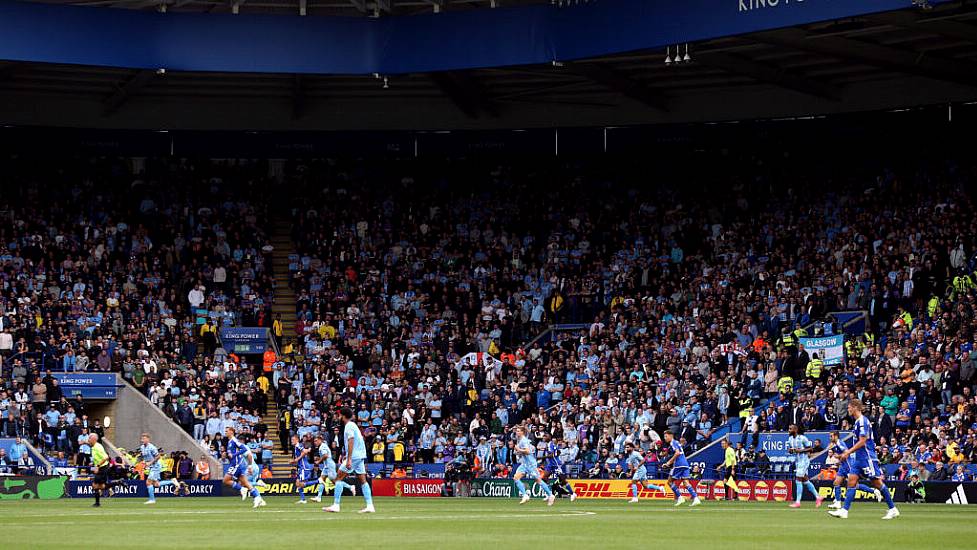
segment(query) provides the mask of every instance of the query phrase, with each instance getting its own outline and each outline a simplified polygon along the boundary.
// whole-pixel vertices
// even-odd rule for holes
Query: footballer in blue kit
[[[162,469],[161,456],[156,446],[152,444],[148,432],[141,434],[140,456],[146,467],[146,484],[149,499],[144,504],[152,505],[156,503],[156,489],[166,486],[176,486],[176,494],[185,491],[185,485],[175,479],[165,480],[161,480]]]
[[[546,433],[544,437],[546,444],[543,452],[544,464],[544,469],[547,474],[547,482],[555,477],[552,486],[553,491],[568,496],[572,502],[577,498],[576,493],[568,481],[563,463],[559,456],[560,448],[549,433]]]
[[[632,443],[627,443],[626,448],[627,456],[626,463],[631,474],[632,483],[631,487],[632,491],[632,497],[628,503],[635,503],[639,502],[640,484],[646,488],[658,491],[664,491],[663,487],[649,483],[645,461],[645,457],[642,453],[638,451]]]
[[[295,468],[295,490],[298,492],[300,499],[297,504],[306,504],[305,487],[318,483],[314,478],[314,468],[309,456],[311,450],[305,446],[297,435],[292,435],[293,458],[290,462]]]
[[[358,426],[352,421],[354,412],[348,407],[343,407],[340,412],[341,420],[344,425],[343,433],[346,455],[340,466],[336,479],[337,485],[351,475],[355,476],[354,483],[358,483],[366,505],[359,513],[375,513],[372,497],[372,490],[366,479],[366,472],[365,461],[367,457],[365,442]],[[334,501],[333,505],[323,508],[324,512],[339,513],[343,491],[337,489],[334,493]]]
[[[833,502],[827,507],[830,509],[839,509],[842,505],[842,485],[847,479],[850,473],[847,460],[840,460],[837,466],[837,470],[833,485]],[[848,449],[848,444],[841,440],[840,434],[837,430],[830,433],[830,443],[829,452],[836,457],[839,456]],[[858,482],[857,489],[867,492],[873,493],[878,501],[881,502],[883,498],[879,490]]]
[[[810,480],[808,475],[811,453],[815,452],[815,448],[811,441],[804,435],[798,425],[790,423],[788,430],[787,451],[794,463],[795,483],[795,501],[789,505],[792,509],[801,507],[801,500],[805,488],[815,497],[815,507],[819,509],[823,502],[823,498],[819,496],[816,488]]]
[[[894,519],[900,515],[883,480],[883,474],[876,453],[872,426],[868,418],[862,414],[864,406],[860,400],[852,399],[848,405],[848,413],[854,420],[854,430],[855,443],[837,457],[842,461],[847,461],[848,475],[847,483],[848,487],[842,508],[829,511],[829,515],[841,519],[846,519],[855,496],[858,482],[862,477],[870,481],[872,486],[880,491],[889,509],[882,519],[887,520]]]
[[[671,468],[667,482],[669,486],[673,491],[675,495],[675,506],[679,506],[685,502],[685,498],[681,495],[681,488],[686,488],[692,500],[691,506],[697,506],[702,503],[694,488],[689,481],[691,474],[691,469],[681,444],[676,440],[671,432],[666,430],[664,440],[666,445],[672,453],[671,458],[665,463],[664,468]]]
[[[229,465],[222,482],[237,491],[246,491],[246,494],[253,497],[253,507],[257,508],[267,505],[258,490],[253,486],[248,477],[248,468],[254,461],[253,454],[249,448],[237,439],[234,427],[228,426],[225,430],[225,435],[227,439],[226,452],[229,459]]]
[[[522,481],[523,477],[537,481],[546,496],[544,497],[550,507],[556,499],[549,486],[540,479],[535,447],[528,438],[526,429],[522,426],[517,426],[515,430],[516,438],[515,453],[519,464],[513,479],[521,497],[520,504],[524,504],[530,500],[530,495]]]

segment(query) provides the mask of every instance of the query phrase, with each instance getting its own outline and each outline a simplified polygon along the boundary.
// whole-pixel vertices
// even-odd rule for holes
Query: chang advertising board
[[[513,481],[509,479],[500,479],[479,478],[472,480],[471,487],[471,497],[491,497],[512,498],[516,493]]]
[[[220,330],[221,342],[223,346],[227,351],[239,354],[263,354],[267,347],[268,337],[268,329],[264,327],[225,327]]]
[[[518,498],[519,494],[512,479],[486,478],[479,478],[472,481],[470,497],[479,497]],[[541,498],[545,495],[540,482],[531,480],[524,480],[524,484],[532,498]]]

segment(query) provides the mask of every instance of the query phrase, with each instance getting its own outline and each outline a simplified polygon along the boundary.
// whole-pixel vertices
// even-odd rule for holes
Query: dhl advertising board
[[[770,501],[783,502],[792,498],[792,484],[783,480],[743,480],[738,482],[736,499],[746,501]],[[622,479],[614,480],[591,480],[571,479],[570,482],[578,498],[591,499],[626,499],[631,497],[631,480]],[[727,486],[721,481],[698,480],[691,482],[701,498],[719,500],[726,498]],[[665,491],[654,490],[641,487],[639,495],[640,499],[667,500],[676,498],[674,493],[664,480],[657,480],[650,483],[664,487]],[[733,492],[729,491],[731,497]]]

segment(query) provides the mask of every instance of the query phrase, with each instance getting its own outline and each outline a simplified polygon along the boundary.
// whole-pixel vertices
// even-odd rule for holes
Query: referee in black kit
[[[93,467],[92,472],[93,476],[92,481],[92,487],[95,500],[93,507],[100,507],[101,492],[106,489],[108,482],[108,478],[110,467],[110,462],[107,454],[104,448],[100,442],[97,434],[91,434],[89,438],[89,442],[91,449],[91,455]]]

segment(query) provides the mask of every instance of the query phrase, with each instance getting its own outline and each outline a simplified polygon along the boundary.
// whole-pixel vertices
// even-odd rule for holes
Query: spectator
[[[949,480],[949,475],[948,471],[944,466],[943,462],[937,462],[934,469],[929,476],[928,481],[945,481]]]

